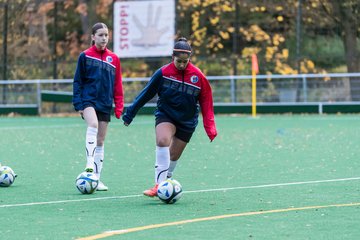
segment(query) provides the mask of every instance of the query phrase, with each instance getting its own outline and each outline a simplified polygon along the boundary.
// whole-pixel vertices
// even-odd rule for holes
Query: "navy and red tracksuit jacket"
[[[124,122],[130,124],[140,108],[158,93],[157,108],[155,112],[155,116],[159,116],[164,115],[169,118],[182,127],[194,131],[198,123],[199,103],[203,117],[203,124],[206,132],[211,141],[216,137],[217,133],[214,117],[213,103],[211,86],[202,72],[190,62],[184,70],[177,70],[173,62],[164,66],[156,71],[144,89],[139,94],[131,105],[127,108],[123,118]]]
[[[88,106],[93,106],[96,111],[110,114],[114,102],[115,106],[114,112],[118,119],[123,111],[124,101],[122,82],[120,61],[116,54],[115,54],[106,48],[104,50],[100,50],[94,45],[79,55],[78,61],[73,83],[73,104],[76,111],[82,110]]]

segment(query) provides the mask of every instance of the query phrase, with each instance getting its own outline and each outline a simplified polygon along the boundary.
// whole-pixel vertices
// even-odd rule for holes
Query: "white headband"
[[[174,52],[182,52],[191,53],[191,51],[190,50],[178,49],[173,49]]]

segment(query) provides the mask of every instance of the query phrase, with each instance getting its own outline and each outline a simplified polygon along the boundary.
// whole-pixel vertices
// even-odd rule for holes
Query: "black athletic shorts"
[[[111,120],[111,115],[109,114],[97,111],[96,112],[96,116],[97,114],[98,121],[110,122]]]
[[[187,143],[189,142],[195,129],[188,129],[181,126],[171,119],[165,116],[157,116],[156,119],[155,126],[163,122],[168,122],[174,124],[176,128],[176,131],[175,136],[179,139]]]
[[[95,110],[98,120],[99,121],[110,122],[111,120],[111,115],[107,113],[100,112],[96,110]],[[91,105],[87,105],[89,106],[85,106],[84,109],[87,107],[94,107]],[[84,120],[83,116],[82,117]]]

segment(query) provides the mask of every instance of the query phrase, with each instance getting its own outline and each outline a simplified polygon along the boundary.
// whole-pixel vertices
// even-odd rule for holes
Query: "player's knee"
[[[170,140],[165,138],[161,138],[157,139],[157,146],[162,147],[168,147],[170,144]]]
[[[88,123],[88,127],[97,128],[98,128],[98,124],[95,120],[94,122],[90,122]]]

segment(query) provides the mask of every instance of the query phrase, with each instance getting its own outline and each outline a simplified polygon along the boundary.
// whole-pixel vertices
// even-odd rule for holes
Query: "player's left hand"
[[[215,132],[215,133],[208,136],[210,140],[211,143],[215,138],[217,136],[217,132]]]

